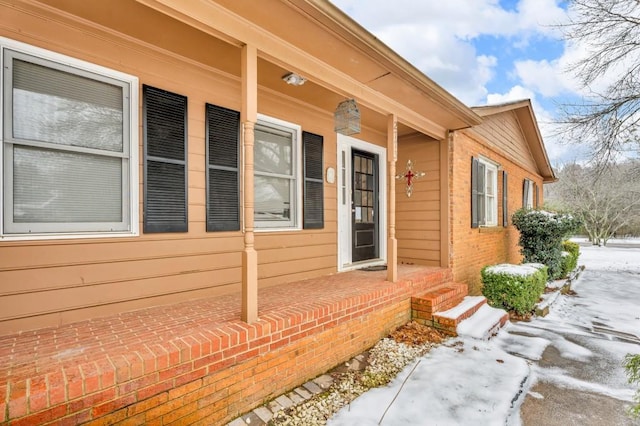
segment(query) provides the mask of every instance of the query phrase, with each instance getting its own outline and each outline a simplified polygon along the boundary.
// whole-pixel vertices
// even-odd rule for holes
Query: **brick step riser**
[[[412,302],[412,317],[424,319],[431,320],[436,313],[450,309],[458,305],[465,297],[461,295],[444,301],[435,308],[422,306],[423,305],[414,305]]]
[[[464,312],[456,318],[453,319],[451,318],[439,316],[438,313],[434,314],[433,319],[434,323],[440,324],[444,327],[452,327],[455,329],[459,323],[466,319],[470,317],[480,309],[480,307],[487,303],[485,298],[483,301],[476,304],[471,307]]]
[[[418,296],[412,297],[411,301],[412,315],[412,319],[433,323],[433,315],[437,312],[450,309],[459,304],[468,293],[466,284],[448,283],[427,293]]]

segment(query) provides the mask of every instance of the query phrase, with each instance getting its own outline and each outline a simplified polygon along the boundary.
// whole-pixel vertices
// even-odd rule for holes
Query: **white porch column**
[[[395,233],[396,229],[396,222],[395,213],[396,209],[395,180],[398,144],[397,137],[397,116],[394,114],[389,114],[387,122],[387,140],[388,182],[388,230],[387,253],[387,281],[396,282],[398,278],[397,247],[397,242]]]
[[[249,324],[258,320],[258,294],[257,253],[254,246],[254,152],[255,124],[257,120],[257,50],[255,46],[245,45],[242,49],[242,71],[241,94],[242,98],[241,119],[243,130],[242,134],[243,160],[243,206],[244,250],[242,256],[242,296],[241,319]]]

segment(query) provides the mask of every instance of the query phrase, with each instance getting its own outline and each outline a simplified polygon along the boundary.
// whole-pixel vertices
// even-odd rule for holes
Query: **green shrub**
[[[521,247],[521,252],[524,258],[524,262],[542,263],[548,267],[548,274],[551,279],[558,279],[562,274],[562,240],[579,228],[581,222],[569,215],[548,212],[540,210],[520,209],[514,213],[512,220],[514,225],[520,233],[519,243]]]
[[[562,264],[561,262],[562,269],[561,278],[567,278],[571,272],[576,269],[579,255],[579,245],[570,241],[564,241],[562,244]]]
[[[534,264],[516,265],[503,264],[484,267],[481,272],[483,287],[482,291],[491,306],[511,311],[512,310],[521,315],[531,312],[543,293],[548,279],[547,266],[540,264]]]
[[[629,383],[632,384],[636,383],[640,385],[640,354],[633,355],[629,353],[625,358],[625,367],[627,374]],[[634,405],[630,407],[629,412],[631,416],[636,418],[640,417],[640,389],[638,389],[634,396]]]
[[[576,258],[576,263],[580,253],[580,248],[579,244],[576,243],[568,240],[566,240],[562,242],[562,249],[570,253]]]

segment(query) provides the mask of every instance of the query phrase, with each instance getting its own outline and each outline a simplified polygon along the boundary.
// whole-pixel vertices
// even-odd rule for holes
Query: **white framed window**
[[[301,170],[299,166],[301,153],[301,127],[297,125],[273,118],[260,115],[255,128],[254,155],[254,219],[256,228],[273,229],[299,229],[301,221]]]
[[[535,182],[529,179],[524,179],[523,186],[523,208],[532,209],[537,207],[538,199],[538,190],[537,186]]]
[[[496,165],[488,162],[483,162],[485,169],[485,183],[486,187],[485,194],[485,226],[497,226],[497,180],[498,170]]]
[[[0,37],[2,65],[2,170],[0,174],[2,181],[2,238],[52,238],[107,235],[134,235],[138,233],[137,134],[137,78],[109,69]]]
[[[486,159],[473,157],[472,160],[472,189],[471,193],[472,217],[472,228],[476,228],[479,226],[497,226],[497,207],[498,191],[497,187],[498,171],[498,164]]]

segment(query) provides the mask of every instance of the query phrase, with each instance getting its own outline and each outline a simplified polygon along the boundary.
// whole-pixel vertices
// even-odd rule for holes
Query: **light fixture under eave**
[[[306,82],[306,78],[303,77],[298,74],[292,72],[283,76],[282,79],[288,84],[296,86],[300,86],[304,84]]]

